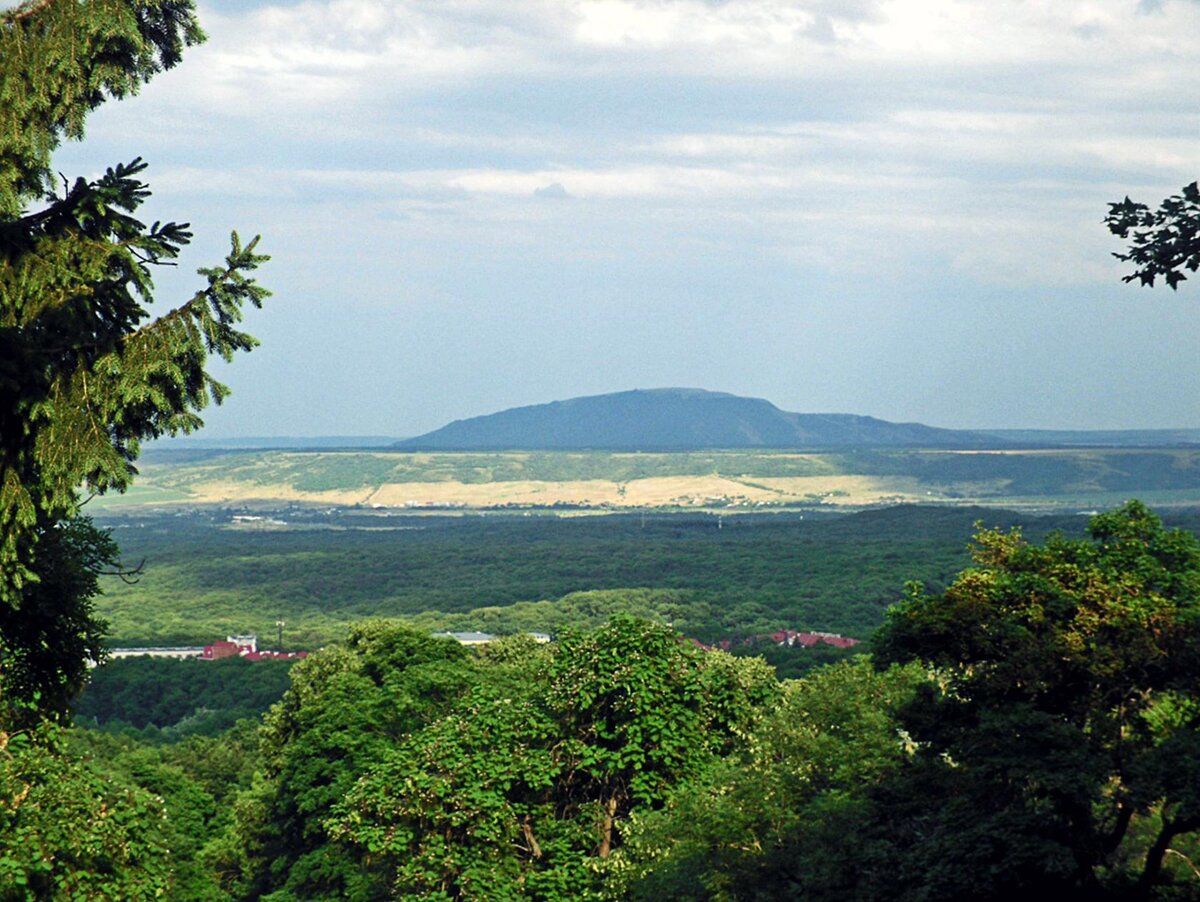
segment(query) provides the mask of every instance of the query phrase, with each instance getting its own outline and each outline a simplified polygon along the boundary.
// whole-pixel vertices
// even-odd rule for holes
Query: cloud
[[[934,92],[952,91],[974,72],[1027,77],[1013,102],[1036,87],[1028,65],[1072,66],[1101,79],[1100,87],[1084,93],[1085,102],[1125,80],[1133,96],[1150,94],[1139,89],[1138,70],[1170,58],[1174,72],[1198,54],[1177,38],[1200,27],[1200,4],[1164,4],[1154,16],[1140,15],[1128,0],[1101,0],[1081,5],[1040,1],[1007,5],[1001,10],[986,0],[812,0],[800,3],[782,0],[508,0],[504,3],[475,0],[431,4],[408,0],[303,0],[299,3],[201,9],[211,40],[192,55],[204,60],[171,76],[186,81],[191,100],[221,114],[251,117],[349,104],[384,110],[391,104],[439,94],[486,79],[560,79],[569,84],[597,78],[666,78],[801,80],[798,86],[818,90],[830,84],[860,81],[860,99],[885,104],[914,82],[929,81]],[[1054,80],[1041,89],[1055,91]]]
[[[533,192],[533,197],[548,199],[563,199],[571,197],[561,182],[553,182],[535,189]]]
[[[684,1],[649,3],[634,0],[585,0],[576,5],[577,21],[573,36],[579,43],[621,48],[642,47],[717,46],[721,45],[751,47],[757,52],[766,46],[794,43],[813,23],[816,17],[797,5],[737,2],[716,4]]]
[[[369,298],[382,311],[398,301],[423,310],[428,373],[439,353],[478,356],[460,325],[543,285],[543,307],[526,309],[526,331],[562,302],[564,346],[580,310],[609,311],[633,298],[650,334],[676,336],[640,345],[647,360],[685,354],[677,325],[719,321],[731,304],[751,311],[774,305],[761,322],[779,337],[813,319],[837,323],[839,303],[876,304],[880,328],[932,329],[927,354],[940,355],[934,299],[952,298],[966,336],[975,310],[1004,295],[1013,309],[1072,293],[1089,298],[1123,291],[1102,220],[1107,202],[1127,194],[1150,203],[1200,175],[1200,145],[1195,140],[1200,83],[1182,76],[1200,69],[1200,47],[1180,37],[1200,32],[1200,3],[919,0],[320,0],[255,4],[223,1],[200,6],[209,41],[131,100],[105,105],[89,123],[89,142],[60,156],[68,173],[140,154],[151,160],[155,204],[219,237],[232,215],[262,231],[279,267],[280,293],[305,297],[319,333],[337,330],[337,308]],[[713,345],[738,338],[739,319],[729,314]],[[525,340],[498,327],[485,339],[500,347]],[[776,365],[785,378],[792,366],[782,336]],[[1000,371],[979,375],[988,385],[1005,382]],[[880,330],[870,341],[885,348],[894,338]],[[886,377],[872,389],[900,392]],[[570,370],[570,355],[548,365]],[[847,356],[849,379],[862,368]]]

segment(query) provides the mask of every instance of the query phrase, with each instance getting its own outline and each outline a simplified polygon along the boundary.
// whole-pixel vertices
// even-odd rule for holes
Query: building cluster
[[[720,650],[729,651],[736,645],[751,646],[770,641],[779,646],[812,648],[820,643],[838,648],[849,648],[859,644],[861,640],[827,632],[799,631],[784,629],[772,633],[747,637],[741,640],[721,639],[707,645],[694,638],[689,640],[694,646],[703,650]]]
[[[770,634],[770,639],[778,645],[812,647],[818,644],[824,644],[839,648],[848,648],[859,644],[860,640],[827,632],[801,632],[784,629]]]
[[[307,658],[307,652],[258,651],[257,646],[257,638],[255,634],[244,635],[228,636],[226,640],[220,640],[203,647],[200,657],[205,660],[213,660],[234,657],[239,657],[250,661]]]
[[[307,651],[290,652],[258,650],[256,634],[232,635],[204,646],[146,647],[114,649],[109,652],[109,659],[138,656],[144,656],[187,659],[215,660],[238,657],[248,661],[298,659],[307,657]],[[747,637],[739,640],[723,639],[707,644],[693,638],[687,640],[696,647],[705,650],[731,650],[735,645],[752,646],[768,641],[781,646],[810,648],[822,644],[840,648],[849,648],[859,644],[860,640],[833,633],[784,629],[775,632]],[[460,632],[445,631],[433,633],[435,637],[450,638],[464,645],[473,646],[484,645],[497,640],[496,636],[483,632]],[[525,633],[536,642],[545,643],[552,641],[552,635],[540,632]]]
[[[257,636],[253,634],[231,636],[204,646],[167,646],[112,649],[108,655],[108,659],[142,656],[183,659],[215,660],[234,657],[240,657],[249,661],[299,659],[307,656],[309,652],[301,651],[290,652],[274,651],[260,651],[257,647]]]

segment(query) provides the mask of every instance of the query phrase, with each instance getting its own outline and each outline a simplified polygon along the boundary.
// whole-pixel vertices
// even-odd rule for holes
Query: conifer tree
[[[134,464],[142,439],[195,430],[202,424],[198,414],[210,400],[219,403],[228,391],[205,370],[210,353],[227,359],[257,342],[238,328],[244,304],[260,305],[267,293],[250,275],[266,257],[256,253],[257,239],[243,245],[234,232],[231,250],[222,264],[201,270],[200,288],[186,303],[158,316],[152,314],[154,266],[170,265],[191,238],[187,222],[144,223],[134,216],[149,194],[141,158],[111,166],[99,179],[60,179],[51,167],[51,154],[63,141],[83,138],[86,115],[105,101],[133,95],[150,77],[179,63],[183,49],[204,39],[190,0],[30,0],[0,13],[0,603],[17,612],[33,602],[39,570],[39,544],[78,514],[81,494],[125,489],[136,472]],[[0,653],[0,693],[6,656]]]

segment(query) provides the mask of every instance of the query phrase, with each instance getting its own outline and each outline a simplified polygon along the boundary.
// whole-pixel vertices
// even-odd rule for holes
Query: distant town
[[[153,646],[111,649],[108,658],[115,659],[142,656],[161,658],[217,660],[238,657],[248,661],[301,659],[308,656],[309,651],[260,650],[256,633],[233,635],[204,646]],[[749,646],[769,641],[779,646],[809,648],[822,644],[843,649],[857,646],[861,640],[834,633],[784,629],[775,632],[743,638],[739,640],[725,639],[704,643],[694,638],[687,639],[694,647],[707,651],[721,650],[728,651],[737,645]],[[499,637],[489,633],[477,631],[440,631],[432,634],[436,638],[450,638],[466,646],[480,646],[496,641]],[[541,632],[524,633],[537,643],[548,643],[554,640],[550,634]]]

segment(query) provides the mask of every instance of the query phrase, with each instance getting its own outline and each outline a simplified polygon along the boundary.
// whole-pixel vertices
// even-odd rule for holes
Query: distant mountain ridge
[[[766,400],[698,389],[671,388],[627,391],[514,408],[487,415],[458,420],[432,432],[393,444],[398,450],[611,450],[672,451],[715,448],[752,448],[813,449],[871,447],[966,449],[1006,447],[1008,443],[994,436],[911,423],[897,423],[851,414],[806,414],[786,412]]]

